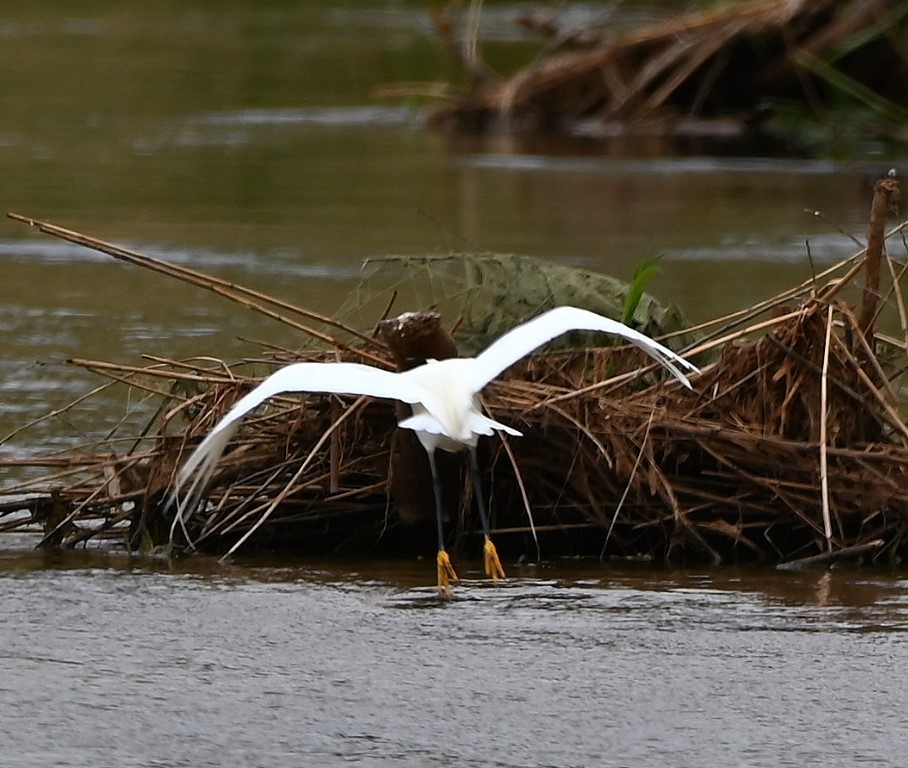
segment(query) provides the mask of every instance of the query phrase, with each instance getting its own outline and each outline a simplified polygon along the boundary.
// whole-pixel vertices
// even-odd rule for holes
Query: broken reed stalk
[[[885,223],[890,211],[896,210],[900,197],[900,184],[894,176],[875,182],[868,233],[867,254],[865,262],[865,277],[862,294],[859,318],[859,326],[868,344],[873,345],[873,325],[876,317],[879,300],[879,289],[880,269],[883,256],[885,237]]]
[[[908,270],[908,264],[903,266],[900,273],[896,273],[895,267],[893,261],[887,253],[887,265],[889,270],[892,283],[892,290],[889,292],[895,297],[899,320],[899,325],[902,331],[905,348],[908,352],[908,311],[906,308],[903,296],[899,288],[902,278]]]
[[[243,286],[163,260],[154,258],[96,238],[52,224],[14,213],[7,213],[8,218],[25,223],[43,233],[80,245],[116,258],[174,278],[209,291],[289,326],[331,346],[352,353],[374,364],[384,365],[385,359],[365,349],[355,348],[335,337],[293,320],[270,307],[293,313],[339,329],[357,339],[371,349],[381,351],[382,345],[372,337],[327,316],[307,310]]]
[[[819,437],[821,498],[824,531],[827,547],[831,552],[833,547],[832,538],[832,530],[829,503],[827,445],[828,381],[829,361],[833,319],[833,306],[829,305],[827,311],[826,332],[823,355],[823,364],[821,376],[820,433]]]

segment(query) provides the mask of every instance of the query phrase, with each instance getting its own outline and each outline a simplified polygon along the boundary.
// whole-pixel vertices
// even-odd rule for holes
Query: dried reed
[[[537,538],[544,554],[591,554],[604,556],[779,561],[854,552],[902,558],[908,549],[908,431],[896,396],[908,345],[878,334],[860,320],[892,305],[907,336],[897,283],[887,297],[872,289],[856,312],[838,296],[859,274],[862,252],[794,290],[698,329],[699,340],[687,351],[705,364],[693,393],[656,377],[626,348],[579,348],[528,357],[485,391],[488,412],[525,432],[522,440],[485,442],[495,533],[505,551],[536,555]],[[198,547],[224,553],[240,546],[423,551],[433,539],[417,535],[432,512],[404,520],[389,493],[389,475],[408,465],[416,477],[423,469],[403,454],[393,404],[365,399],[310,396],[278,398],[242,427],[213,480],[208,503],[187,524]],[[176,467],[226,410],[259,380],[219,360],[172,361],[153,358],[145,368],[79,359],[72,363],[151,393],[161,404],[147,434],[121,436],[118,449],[23,460],[17,463],[49,470],[46,476],[2,489],[0,531],[42,525],[47,545],[73,546],[93,538],[123,537],[132,550],[167,546],[172,511],[162,505]],[[292,360],[363,359],[393,367],[384,345],[333,320],[344,341],[315,328],[310,335],[331,346],[292,354]],[[311,313],[166,263],[130,254],[133,262],[209,288],[252,308],[281,307],[277,319],[299,329],[295,316],[312,317]],[[475,533],[466,492],[459,507],[451,508],[452,528],[462,543]],[[53,226],[18,217],[47,232],[109,252],[122,249]],[[875,217],[870,242],[895,279],[904,271],[885,254],[882,217]],[[455,465],[451,476],[461,490],[469,490]]]

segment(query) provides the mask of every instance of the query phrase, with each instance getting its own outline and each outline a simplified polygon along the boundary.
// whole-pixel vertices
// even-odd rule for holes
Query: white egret
[[[368,396],[410,403],[413,415],[401,420],[397,426],[414,431],[428,455],[435,497],[438,542],[438,590],[449,594],[449,581],[457,578],[444,545],[441,488],[435,461],[435,450],[468,451],[474,479],[474,492],[483,528],[486,573],[494,579],[504,575],[490,533],[489,521],[482,495],[476,449],[479,437],[499,431],[518,437],[522,433],[483,414],[479,397],[481,390],[514,363],[552,339],[570,331],[600,331],[627,339],[667,368],[685,387],[692,387],[682,368],[690,372],[699,372],[698,368],[660,343],[619,322],[584,309],[562,306],[551,310],[507,332],[476,357],[433,360],[404,372],[393,372],[358,363],[340,362],[301,362],[279,369],[237,402],[202,441],[178,473],[171,499],[176,502],[176,512],[171,531],[171,538],[178,523],[183,527],[185,511],[192,512],[203,494],[219,460],[243,416],[273,396],[290,392],[314,392]],[[183,502],[183,488],[191,481]]]

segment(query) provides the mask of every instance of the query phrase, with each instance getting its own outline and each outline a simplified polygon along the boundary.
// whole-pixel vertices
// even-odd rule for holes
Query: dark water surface
[[[199,560],[174,568],[98,553],[41,556],[13,548],[0,554],[0,643],[5,673],[0,681],[0,764],[7,766],[281,766],[303,765],[524,766],[903,766],[908,745],[905,720],[908,644],[908,579],[861,572],[784,573],[731,570],[669,570],[568,564],[520,573],[499,587],[474,580],[457,588],[453,602],[439,601],[424,584],[433,577],[431,563],[272,565],[250,561],[227,567]]]
[[[108,552],[36,554],[29,536],[0,537],[0,766],[10,766],[550,766],[905,766],[908,757],[908,582],[904,573],[685,571],[568,565],[521,572],[500,588],[468,582],[449,604],[434,598],[432,563],[145,562]],[[425,130],[420,101],[375,99],[382,85],[457,77],[427,21],[429,2],[57,2],[40,0],[3,9],[0,30],[4,91],[0,122],[3,209],[45,219],[231,279],[328,313],[348,296],[365,258],[474,249],[532,254],[629,278],[643,260],[666,253],[651,290],[700,321],[754,302],[810,277],[806,244],[820,267],[853,252],[852,242],[805,209],[818,209],[851,233],[864,233],[870,182],[900,160],[872,147],[845,160],[775,158],[740,152],[667,154],[661,142],[600,145],[450,137]],[[292,347],[299,342],[286,328],[186,286],[40,235],[4,219],[0,235],[0,459],[43,453],[104,436],[141,397],[115,388],[7,440],[4,436],[104,382],[62,362],[71,356],[140,364],[142,354],[239,358],[261,353],[250,337]],[[482,49],[497,67],[529,58],[539,45],[509,22],[524,3],[490,3],[483,20]],[[627,19],[657,17],[659,4],[625,3]],[[16,468],[0,467],[3,485],[21,476]],[[601,4],[577,4],[580,15],[602,13]]]

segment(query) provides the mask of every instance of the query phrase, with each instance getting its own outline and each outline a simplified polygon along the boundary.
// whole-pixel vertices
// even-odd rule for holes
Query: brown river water
[[[0,535],[0,768],[34,766],[659,766],[908,766],[908,573],[904,569],[797,572],[558,562],[523,568],[507,563],[510,579],[497,587],[476,578],[479,563],[457,562],[465,581],[449,603],[434,596],[432,561],[188,560],[179,562],[133,559],[113,548],[61,553],[36,552],[31,534]],[[694,147],[680,154],[657,142],[599,145],[449,137],[425,130],[421,102],[377,100],[381,85],[456,77],[428,22],[429,1],[79,3],[35,1],[0,14],[0,58],[5,76],[0,128],[3,209],[50,221],[225,277],[327,313],[356,285],[364,258],[470,249],[532,254],[629,278],[643,260],[665,253],[651,290],[700,321],[754,302],[810,277],[807,249],[819,267],[851,254],[855,246],[824,219],[860,237],[869,207],[869,183],[904,160],[870,144],[842,159],[767,157],[742,148]],[[103,381],[63,362],[72,356],[139,364],[143,353],[172,357],[205,354],[232,360],[260,352],[248,339],[295,345],[286,328],[183,285],[29,231],[5,219],[0,238],[0,459],[44,453],[103,437],[133,405],[134,393],[115,389],[5,440],[17,428],[93,389]],[[525,3],[490,2],[483,17],[481,49],[503,71],[539,48],[509,21]],[[626,3],[620,22],[657,17],[659,4]],[[2,485],[23,478],[23,470],[0,466]],[[575,4],[580,19],[602,12],[599,3]]]

